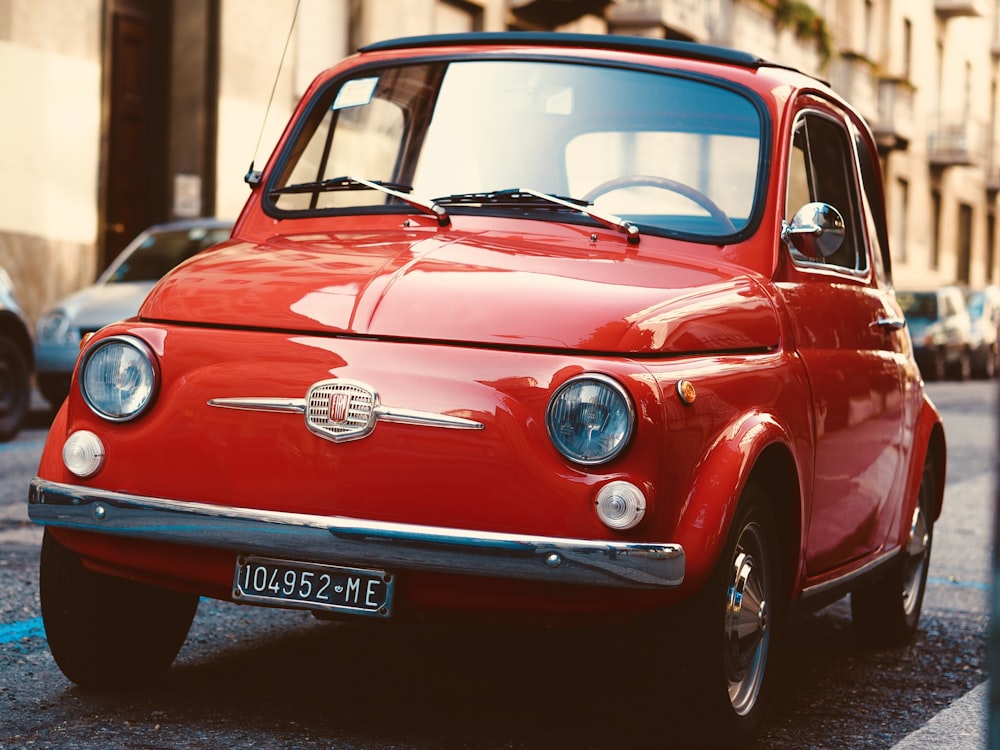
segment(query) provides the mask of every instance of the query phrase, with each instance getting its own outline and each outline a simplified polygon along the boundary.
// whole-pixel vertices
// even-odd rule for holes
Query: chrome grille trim
[[[446,414],[382,406],[377,392],[367,384],[345,379],[330,379],[314,383],[309,389],[305,398],[259,397],[230,397],[209,399],[207,404],[212,407],[251,411],[303,414],[309,431],[318,436],[336,443],[360,439],[370,435],[378,421],[451,429],[482,430],[485,425],[478,421]],[[337,395],[348,399],[344,417],[335,419],[331,404]]]
[[[344,442],[363,438],[371,434],[374,429],[377,417],[378,395],[372,388],[358,382],[337,379],[323,381],[313,384],[307,393],[305,416],[307,427],[315,434],[335,442]],[[333,412],[334,398],[347,399],[343,405],[344,415],[342,419],[335,419]]]

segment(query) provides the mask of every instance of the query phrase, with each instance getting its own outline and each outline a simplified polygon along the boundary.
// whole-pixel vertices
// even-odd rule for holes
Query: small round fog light
[[[644,516],[646,505],[646,500],[641,490],[633,484],[622,481],[615,481],[603,486],[599,491],[595,503],[597,515],[604,524],[610,528],[618,530],[630,529],[638,525]]]
[[[69,471],[83,479],[94,475],[103,467],[105,452],[103,444],[95,434],[89,431],[82,430],[74,433],[69,437],[64,445],[62,453],[64,464]]]

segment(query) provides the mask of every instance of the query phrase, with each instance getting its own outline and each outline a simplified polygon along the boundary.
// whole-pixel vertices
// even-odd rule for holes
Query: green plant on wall
[[[816,45],[821,58],[825,62],[829,60],[832,54],[832,46],[830,34],[825,19],[806,2],[802,0],[776,0],[774,8],[776,25],[780,28],[789,28],[799,40],[812,40]]]

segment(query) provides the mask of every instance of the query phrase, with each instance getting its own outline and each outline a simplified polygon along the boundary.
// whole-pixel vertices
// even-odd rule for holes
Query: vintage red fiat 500
[[[200,596],[335,615],[402,618],[421,613],[637,617],[695,662],[684,689],[716,715],[710,726],[728,737],[751,734],[764,708],[780,619],[850,594],[855,625],[874,641],[905,643],[918,626],[934,523],[941,512],[946,445],[939,416],[925,394],[893,287],[877,149],[863,118],[824,84],[793,70],[729,49],[640,38],[508,33],[423,37],[373,44],[316,78],[263,170],[246,175],[253,190],[229,240],[180,265],[153,289],[136,317],[107,327],[86,342],[30,491],[30,516],[45,527],[40,570],[42,614],[52,653],[67,678],[85,687],[115,687],[147,680],[168,668],[186,637]]]

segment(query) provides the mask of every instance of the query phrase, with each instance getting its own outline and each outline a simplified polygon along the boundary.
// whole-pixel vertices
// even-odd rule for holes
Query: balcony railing
[[[850,53],[841,53],[838,57],[831,61],[829,79],[832,86],[858,109],[868,121],[877,119],[878,107],[878,83],[872,62],[862,56]]]
[[[678,36],[698,41],[712,41],[709,26],[709,16],[703,0],[617,0],[609,5],[605,16],[612,30],[631,34],[633,29],[668,29]]]
[[[987,0],[935,0],[934,5],[935,12],[940,19],[944,20],[948,20],[955,17],[968,16],[983,16],[987,14],[989,9]]]
[[[933,120],[928,146],[928,154],[931,165],[938,167],[984,165],[986,158],[985,128],[982,124],[960,114],[950,113],[941,113]]]
[[[608,9],[608,20],[615,26],[631,26],[640,27],[661,25],[663,21],[663,12],[661,0],[618,0]]]
[[[994,164],[987,168],[985,175],[985,189],[994,193],[1000,192],[1000,165]]]
[[[878,115],[872,124],[872,130],[880,151],[906,150],[913,135],[914,109],[914,87],[910,82],[900,78],[886,77],[878,81]]]

